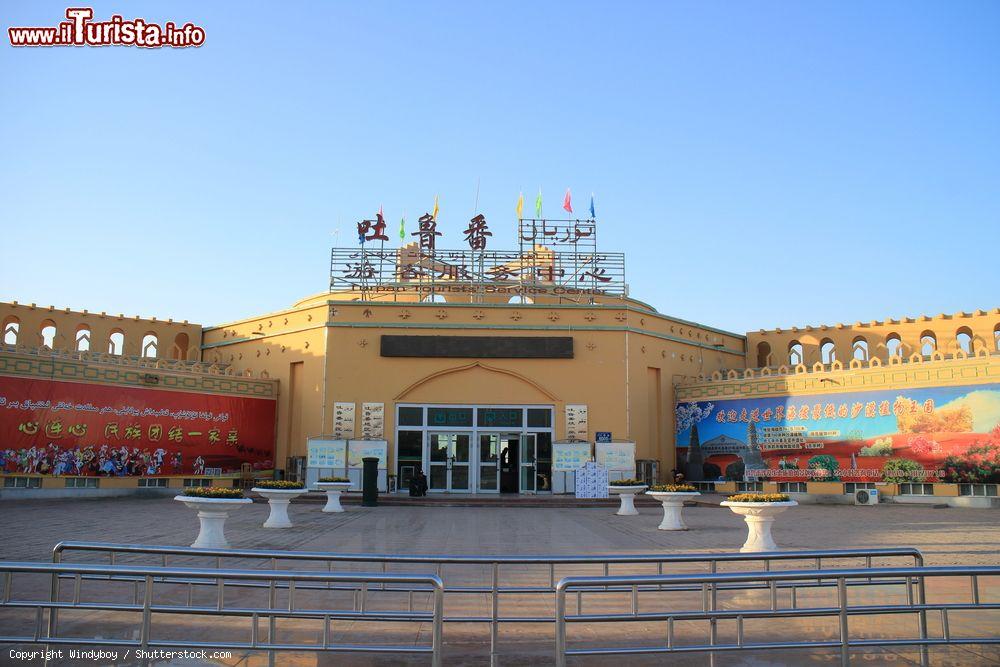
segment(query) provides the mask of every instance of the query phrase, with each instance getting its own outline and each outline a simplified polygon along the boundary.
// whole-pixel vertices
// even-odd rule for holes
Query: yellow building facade
[[[390,291],[336,289],[307,297],[282,310],[213,326],[14,303],[0,304],[6,361],[39,349],[97,369],[123,359],[181,377],[219,376],[260,380],[276,403],[273,464],[280,474],[292,474],[307,459],[309,439],[384,440],[387,444],[387,470],[402,483],[419,468],[430,474],[432,490],[466,492],[551,492],[553,442],[606,440],[634,443],[636,460],[657,461],[661,479],[673,468],[685,469],[677,448],[677,404],[743,396],[784,396],[849,389],[995,381],[1000,351],[1000,309],[864,323],[824,325],[737,334],[663,314],[648,304],[624,295],[574,294],[553,285],[537,284],[530,290],[467,284],[453,279],[433,286],[398,280]],[[505,480],[496,465],[504,455],[512,458],[517,477]],[[88,382],[117,384],[123,381],[95,372]],[[378,425],[372,428],[361,420],[372,409],[379,411]],[[43,378],[51,369],[39,367],[34,373]],[[527,476],[522,465],[531,458]]]

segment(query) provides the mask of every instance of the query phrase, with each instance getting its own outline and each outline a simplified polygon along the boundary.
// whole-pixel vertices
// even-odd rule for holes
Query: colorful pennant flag
[[[437,217],[439,212],[438,195],[435,195],[434,205],[432,213],[432,217],[436,220]]]
[[[594,194],[592,193],[590,200],[590,213],[591,219],[596,219],[595,207]]]
[[[571,195],[570,190],[568,187],[565,196],[563,205],[563,209],[570,213],[574,212],[573,211],[571,201]]]
[[[542,217],[542,192],[540,187],[539,191],[535,201],[535,208],[536,218],[541,219]]]
[[[516,208],[516,214],[519,220],[523,217],[523,213],[524,201],[523,192],[520,192],[518,198]]]

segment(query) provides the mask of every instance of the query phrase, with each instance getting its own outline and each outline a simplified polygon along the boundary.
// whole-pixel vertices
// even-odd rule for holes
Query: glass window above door
[[[485,427],[490,428],[519,428],[523,426],[523,409],[519,408],[478,408],[477,413],[477,425],[481,428]]]
[[[427,410],[427,418],[428,426],[433,427],[471,427],[473,422],[473,412],[472,408],[449,408],[429,407]]]

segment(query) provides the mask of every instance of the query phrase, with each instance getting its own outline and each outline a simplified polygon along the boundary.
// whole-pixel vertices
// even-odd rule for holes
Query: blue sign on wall
[[[596,442],[604,443],[608,443],[612,442],[612,432],[602,432],[598,431],[595,435],[596,439]]]

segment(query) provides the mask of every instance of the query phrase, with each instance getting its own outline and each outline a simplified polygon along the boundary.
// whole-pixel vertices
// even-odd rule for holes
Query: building
[[[427,473],[432,491],[474,493],[544,493],[561,490],[554,473],[554,448],[560,443],[607,441],[634,444],[633,459],[658,462],[660,472],[683,466],[692,422],[716,417],[726,401],[765,397],[789,406],[802,396],[860,390],[977,385],[992,391],[1000,368],[1000,310],[737,334],[667,315],[626,294],[623,257],[609,255],[608,267],[596,265],[596,248],[563,251],[537,245],[534,237],[517,252],[442,251],[413,244],[390,250],[333,250],[330,290],[300,300],[286,309],[210,326],[13,303],[0,304],[5,346],[0,354],[0,384],[16,375],[53,379],[53,360],[73,374],[67,381],[162,390],[168,385],[186,391],[262,397],[272,400],[273,424],[257,437],[271,440],[268,460],[280,475],[301,475],[309,460],[309,440],[384,441],[386,471],[403,486],[418,467]],[[819,428],[802,430],[774,420],[761,423],[754,461],[779,450],[791,456],[838,436]],[[740,428],[723,435],[702,427],[702,449],[707,465],[716,449],[741,459],[750,419],[736,413]],[[7,441],[29,442],[10,419],[2,424]]]

